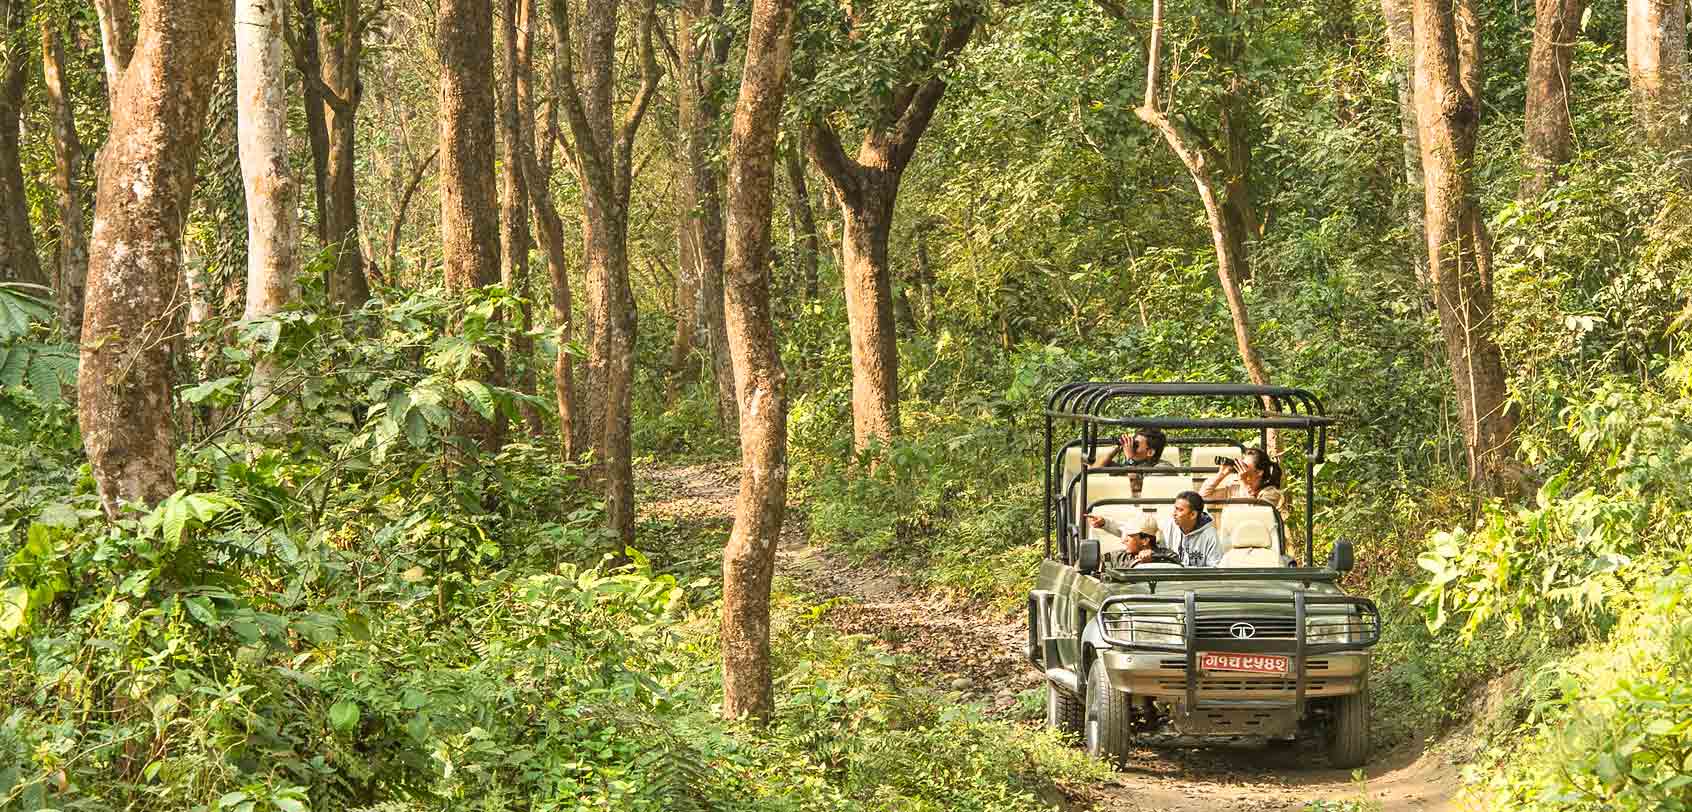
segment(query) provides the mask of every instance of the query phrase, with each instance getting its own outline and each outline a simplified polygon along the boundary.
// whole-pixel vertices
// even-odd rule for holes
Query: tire
[[[1368,707],[1367,693],[1360,693],[1339,697],[1334,702],[1328,735],[1328,753],[1331,766],[1341,769],[1359,768],[1366,762],[1369,748]]]
[[[1079,698],[1048,680],[1046,684],[1046,707],[1047,715],[1046,722],[1048,727],[1065,735],[1072,736],[1081,734],[1084,718],[1084,706]]]
[[[1083,725],[1086,751],[1090,755],[1120,767],[1125,761],[1131,745],[1131,717],[1130,698],[1124,693],[1111,688],[1103,663],[1095,661],[1088,670],[1087,681],[1086,708]]]

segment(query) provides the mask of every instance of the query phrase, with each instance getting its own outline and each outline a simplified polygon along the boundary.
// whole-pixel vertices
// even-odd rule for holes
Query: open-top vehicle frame
[[[1335,540],[1327,567],[1299,566],[1315,559],[1315,471],[1323,461],[1330,419],[1315,395],[1297,388],[1215,383],[1076,382],[1055,389],[1045,408],[1045,558],[1028,601],[1029,633],[1026,656],[1046,677],[1048,723],[1062,730],[1085,734],[1087,749],[1102,758],[1121,759],[1136,736],[1155,734],[1187,741],[1292,739],[1301,735],[1324,734],[1333,766],[1358,767],[1368,756],[1368,649],[1379,640],[1380,616],[1371,600],[1344,595],[1335,583],[1352,566],[1352,544]],[[1086,514],[1136,515],[1172,504],[1170,488],[1219,471],[1215,464],[1095,465],[1095,451],[1112,446],[1116,434],[1154,428],[1166,431],[1170,445],[1212,454],[1218,446],[1244,451],[1247,436],[1268,448],[1270,431],[1281,441],[1302,438],[1302,558],[1289,554],[1287,520],[1275,507],[1247,499],[1206,500],[1221,521],[1234,514],[1272,523],[1268,536],[1248,542],[1243,518],[1223,534],[1222,545],[1266,546],[1281,566],[1237,566],[1225,554],[1221,568],[1139,565],[1100,552],[1112,540],[1083,521]],[[1159,495],[1132,495],[1152,475],[1163,480]],[[1150,405],[1181,404],[1180,415],[1148,413]],[[1058,446],[1062,426],[1073,427],[1075,438]]]

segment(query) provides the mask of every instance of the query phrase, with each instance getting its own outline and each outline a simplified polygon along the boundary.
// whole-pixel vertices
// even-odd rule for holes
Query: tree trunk
[[[54,154],[54,182],[59,219],[58,259],[54,289],[59,309],[61,328],[68,337],[80,337],[88,259],[88,235],[84,210],[84,194],[81,184],[83,149],[75,124],[74,110],[63,74],[65,58],[62,39],[52,19],[43,19],[41,27],[44,88],[47,96],[52,126]]]
[[[1529,174],[1523,181],[1517,197],[1525,201],[1538,198],[1557,181],[1561,167],[1570,159],[1573,147],[1573,135],[1569,109],[1569,80],[1574,40],[1578,35],[1586,0],[1536,0],[1534,38],[1529,58],[1524,128],[1525,168]]]
[[[245,191],[248,237],[245,319],[256,319],[276,314],[296,298],[298,227],[296,208],[297,188],[288,166],[287,97],[283,42],[284,6],[274,0],[237,0],[235,18],[237,88],[238,148]],[[261,357],[254,368],[249,404],[257,409],[268,403],[277,385],[278,367],[267,357]]]
[[[1217,273],[1232,319],[1236,347],[1249,378],[1254,384],[1268,386],[1269,379],[1263,362],[1254,345],[1251,325],[1240,288],[1244,259],[1244,240],[1232,229],[1226,211],[1216,192],[1219,185],[1211,173],[1212,156],[1191,146],[1195,139],[1186,134],[1158,107],[1156,94],[1160,64],[1163,0],[1154,0],[1152,25],[1148,61],[1148,75],[1144,103],[1135,112],[1140,119],[1158,131],[1189,172],[1207,215],[1217,259]],[[1271,408],[1266,399],[1265,408]]]
[[[716,383],[718,414],[726,430],[736,431],[737,409],[723,305],[724,230],[720,189],[722,179],[711,160],[718,144],[714,134],[721,108],[715,97],[727,52],[727,43],[719,36],[702,43],[694,28],[702,21],[718,24],[723,8],[721,0],[685,0],[679,18],[679,46],[682,75],[678,81],[678,122],[688,166],[685,181],[687,188],[690,247],[697,264],[698,300],[707,345],[711,352],[713,375]]]
[[[1636,116],[1650,144],[1659,150],[1677,152],[1689,145],[1689,126],[1685,119],[1683,82],[1686,71],[1686,4],[1681,0],[1627,0],[1627,52],[1631,89]]]
[[[693,209],[689,188],[691,184],[682,184],[679,196],[683,215],[678,220],[675,227],[678,266],[675,305],[675,330],[672,337],[666,393],[667,402],[672,404],[679,398],[681,390],[693,381],[695,367],[692,357],[695,346],[695,334],[698,321],[699,301],[698,268],[690,219],[686,213]]]
[[[492,0],[445,0],[440,4],[438,25],[441,66],[440,189],[444,276],[448,289],[459,296],[500,281],[500,244],[493,144],[489,134],[494,131]],[[459,410],[460,433],[478,444],[484,453],[496,453],[502,444],[500,421],[466,407]],[[480,348],[488,357],[467,371],[464,375],[492,386],[503,385],[504,361],[500,348],[484,345]]]
[[[25,91],[30,73],[30,39],[24,36],[29,16],[28,4],[23,0],[0,0],[0,281],[22,282],[45,286],[50,282],[41,269],[29,218],[28,202],[21,166],[19,143],[19,125]]]
[[[312,157],[315,213],[314,232],[321,244],[328,244],[328,185],[329,141],[325,101],[322,82],[302,81],[307,135]],[[299,27],[293,47],[296,68],[303,77],[321,77],[322,61],[318,35],[319,26],[315,0],[297,0]]]
[[[211,85],[230,21],[231,4],[222,0],[142,0],[140,45],[113,91],[111,134],[97,161],[97,194],[78,385],[80,423],[85,447],[106,513],[115,519],[123,502],[155,503],[175,491],[175,442],[171,417],[170,310],[179,297],[181,236],[189,207],[195,167]]]
[[[947,87],[943,76],[931,76],[897,86],[883,95],[862,100],[862,111],[874,124],[866,133],[855,158],[846,156],[839,135],[823,116],[814,116],[809,124],[808,150],[829,184],[843,212],[842,259],[853,360],[854,449],[861,451],[875,441],[888,439],[898,432],[897,350],[888,262],[888,245],[899,182]],[[940,64],[965,47],[979,20],[972,9],[948,8],[935,24],[940,36],[917,46],[932,51],[917,55]]]
[[[320,27],[322,82],[325,86],[325,124],[327,133],[325,234],[328,243],[336,247],[336,264],[328,272],[326,288],[330,300],[352,310],[362,307],[371,297],[363,266],[356,189],[356,122],[362,91],[358,76],[361,59],[364,23],[359,16],[361,3],[351,0],[341,2],[342,15],[335,26],[325,24]]]
[[[531,0],[505,0],[502,34],[503,60],[507,82],[501,97],[501,126],[505,151],[501,165],[501,279],[506,288],[520,299],[517,316],[518,323],[508,344],[508,365],[516,365],[517,389],[525,395],[535,394],[535,376],[532,363],[533,343],[529,335],[532,325],[532,312],[529,305],[529,251],[531,240],[528,212],[528,195],[522,170],[524,143],[532,146],[533,138],[528,128],[529,104],[526,82],[520,79],[529,69]],[[532,404],[524,403],[520,409],[529,433],[538,437],[544,430],[539,412]]]
[[[1397,94],[1404,154],[1403,159],[1405,180],[1408,197],[1403,214],[1409,224],[1411,235],[1411,272],[1424,287],[1432,284],[1427,277],[1427,263],[1425,253],[1425,233],[1422,222],[1423,202],[1423,184],[1412,66],[1414,48],[1412,0],[1381,0],[1397,86]]]
[[[819,241],[817,228],[809,195],[802,146],[795,146],[784,151],[784,161],[791,193],[789,200],[790,215],[798,233],[797,250],[799,264],[803,272],[805,300],[809,303],[817,298],[819,290]]]
[[[563,223],[551,198],[550,186],[552,173],[551,146],[558,138],[557,106],[555,101],[548,101],[541,159],[532,147],[524,151],[525,187],[536,215],[539,240],[546,255],[553,313],[557,329],[557,352],[554,363],[554,395],[560,423],[559,432],[561,457],[566,464],[576,462],[579,453],[577,407],[573,360],[566,346],[574,339],[572,290],[568,273],[568,260],[565,248]],[[564,82],[563,70],[566,60],[556,59],[553,66],[552,83],[554,94]]]
[[[844,216],[843,238],[845,290],[850,331],[853,381],[854,450],[861,450],[877,440],[885,440],[899,434],[897,337],[888,260],[888,246],[898,181],[896,177],[865,184],[857,199],[840,198]]]
[[[741,433],[742,469],[734,528],[724,553],[722,639],[725,717],[767,721],[774,711],[770,659],[770,586],[785,507],[787,485],[786,378],[772,326],[769,291],[770,224],[776,139],[790,57],[795,0],[755,0],[738,103],[735,111],[730,153],[726,309],[737,389]]]
[[[590,336],[587,372],[589,398],[586,421],[595,454],[595,476],[604,489],[608,525],[619,551],[634,542],[633,484],[630,421],[636,312],[629,284],[626,246],[634,137],[656,90],[660,74],[653,47],[655,0],[648,0],[640,5],[641,27],[636,39],[640,85],[619,118],[614,103],[618,7],[617,0],[587,0],[580,42],[572,36],[568,0],[550,0],[564,82],[558,95],[568,114],[581,193]],[[583,58],[579,78],[569,61],[574,51]]]
[[[1423,169],[1426,180],[1425,215],[1430,274],[1454,381],[1465,440],[1471,481],[1478,489],[1494,493],[1507,492],[1513,472],[1513,435],[1516,417],[1507,402],[1506,382],[1498,347],[1493,339],[1490,251],[1471,176],[1478,123],[1478,106],[1468,87],[1479,87],[1480,67],[1464,61],[1459,32],[1459,11],[1452,0],[1416,0],[1416,91]]]

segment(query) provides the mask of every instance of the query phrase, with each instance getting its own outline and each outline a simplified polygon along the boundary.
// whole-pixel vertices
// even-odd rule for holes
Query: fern
[[[50,303],[24,292],[31,289],[47,292],[46,288],[36,285],[15,283],[0,283],[0,342],[10,342],[28,334],[36,323],[51,320],[53,313]]]

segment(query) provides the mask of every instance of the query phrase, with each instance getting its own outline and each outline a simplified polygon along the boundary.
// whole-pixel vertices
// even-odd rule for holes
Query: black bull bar
[[[1243,594],[1197,594],[1191,591],[1177,594],[1118,595],[1105,599],[1098,611],[1101,641],[1120,651],[1180,654],[1185,657],[1186,708],[1192,711],[1221,705],[1201,706],[1198,696],[1198,647],[1201,643],[1206,652],[1289,655],[1291,675],[1295,681],[1295,697],[1291,706],[1303,713],[1306,678],[1304,664],[1310,656],[1365,649],[1378,643],[1380,632],[1379,612],[1374,602],[1365,598],[1336,595],[1311,595],[1297,589],[1291,593],[1294,626],[1292,637],[1199,637],[1199,607],[1204,604],[1283,605],[1285,599]],[[1354,610],[1345,614],[1320,615],[1330,633],[1343,632],[1347,641],[1309,643],[1308,608],[1314,606],[1346,606]],[[1135,642],[1131,637],[1136,626],[1164,635],[1173,634],[1176,625],[1167,612],[1136,614],[1135,607],[1182,606],[1183,614],[1179,624],[1182,643]],[[1127,640],[1114,633],[1125,631],[1131,636]]]

